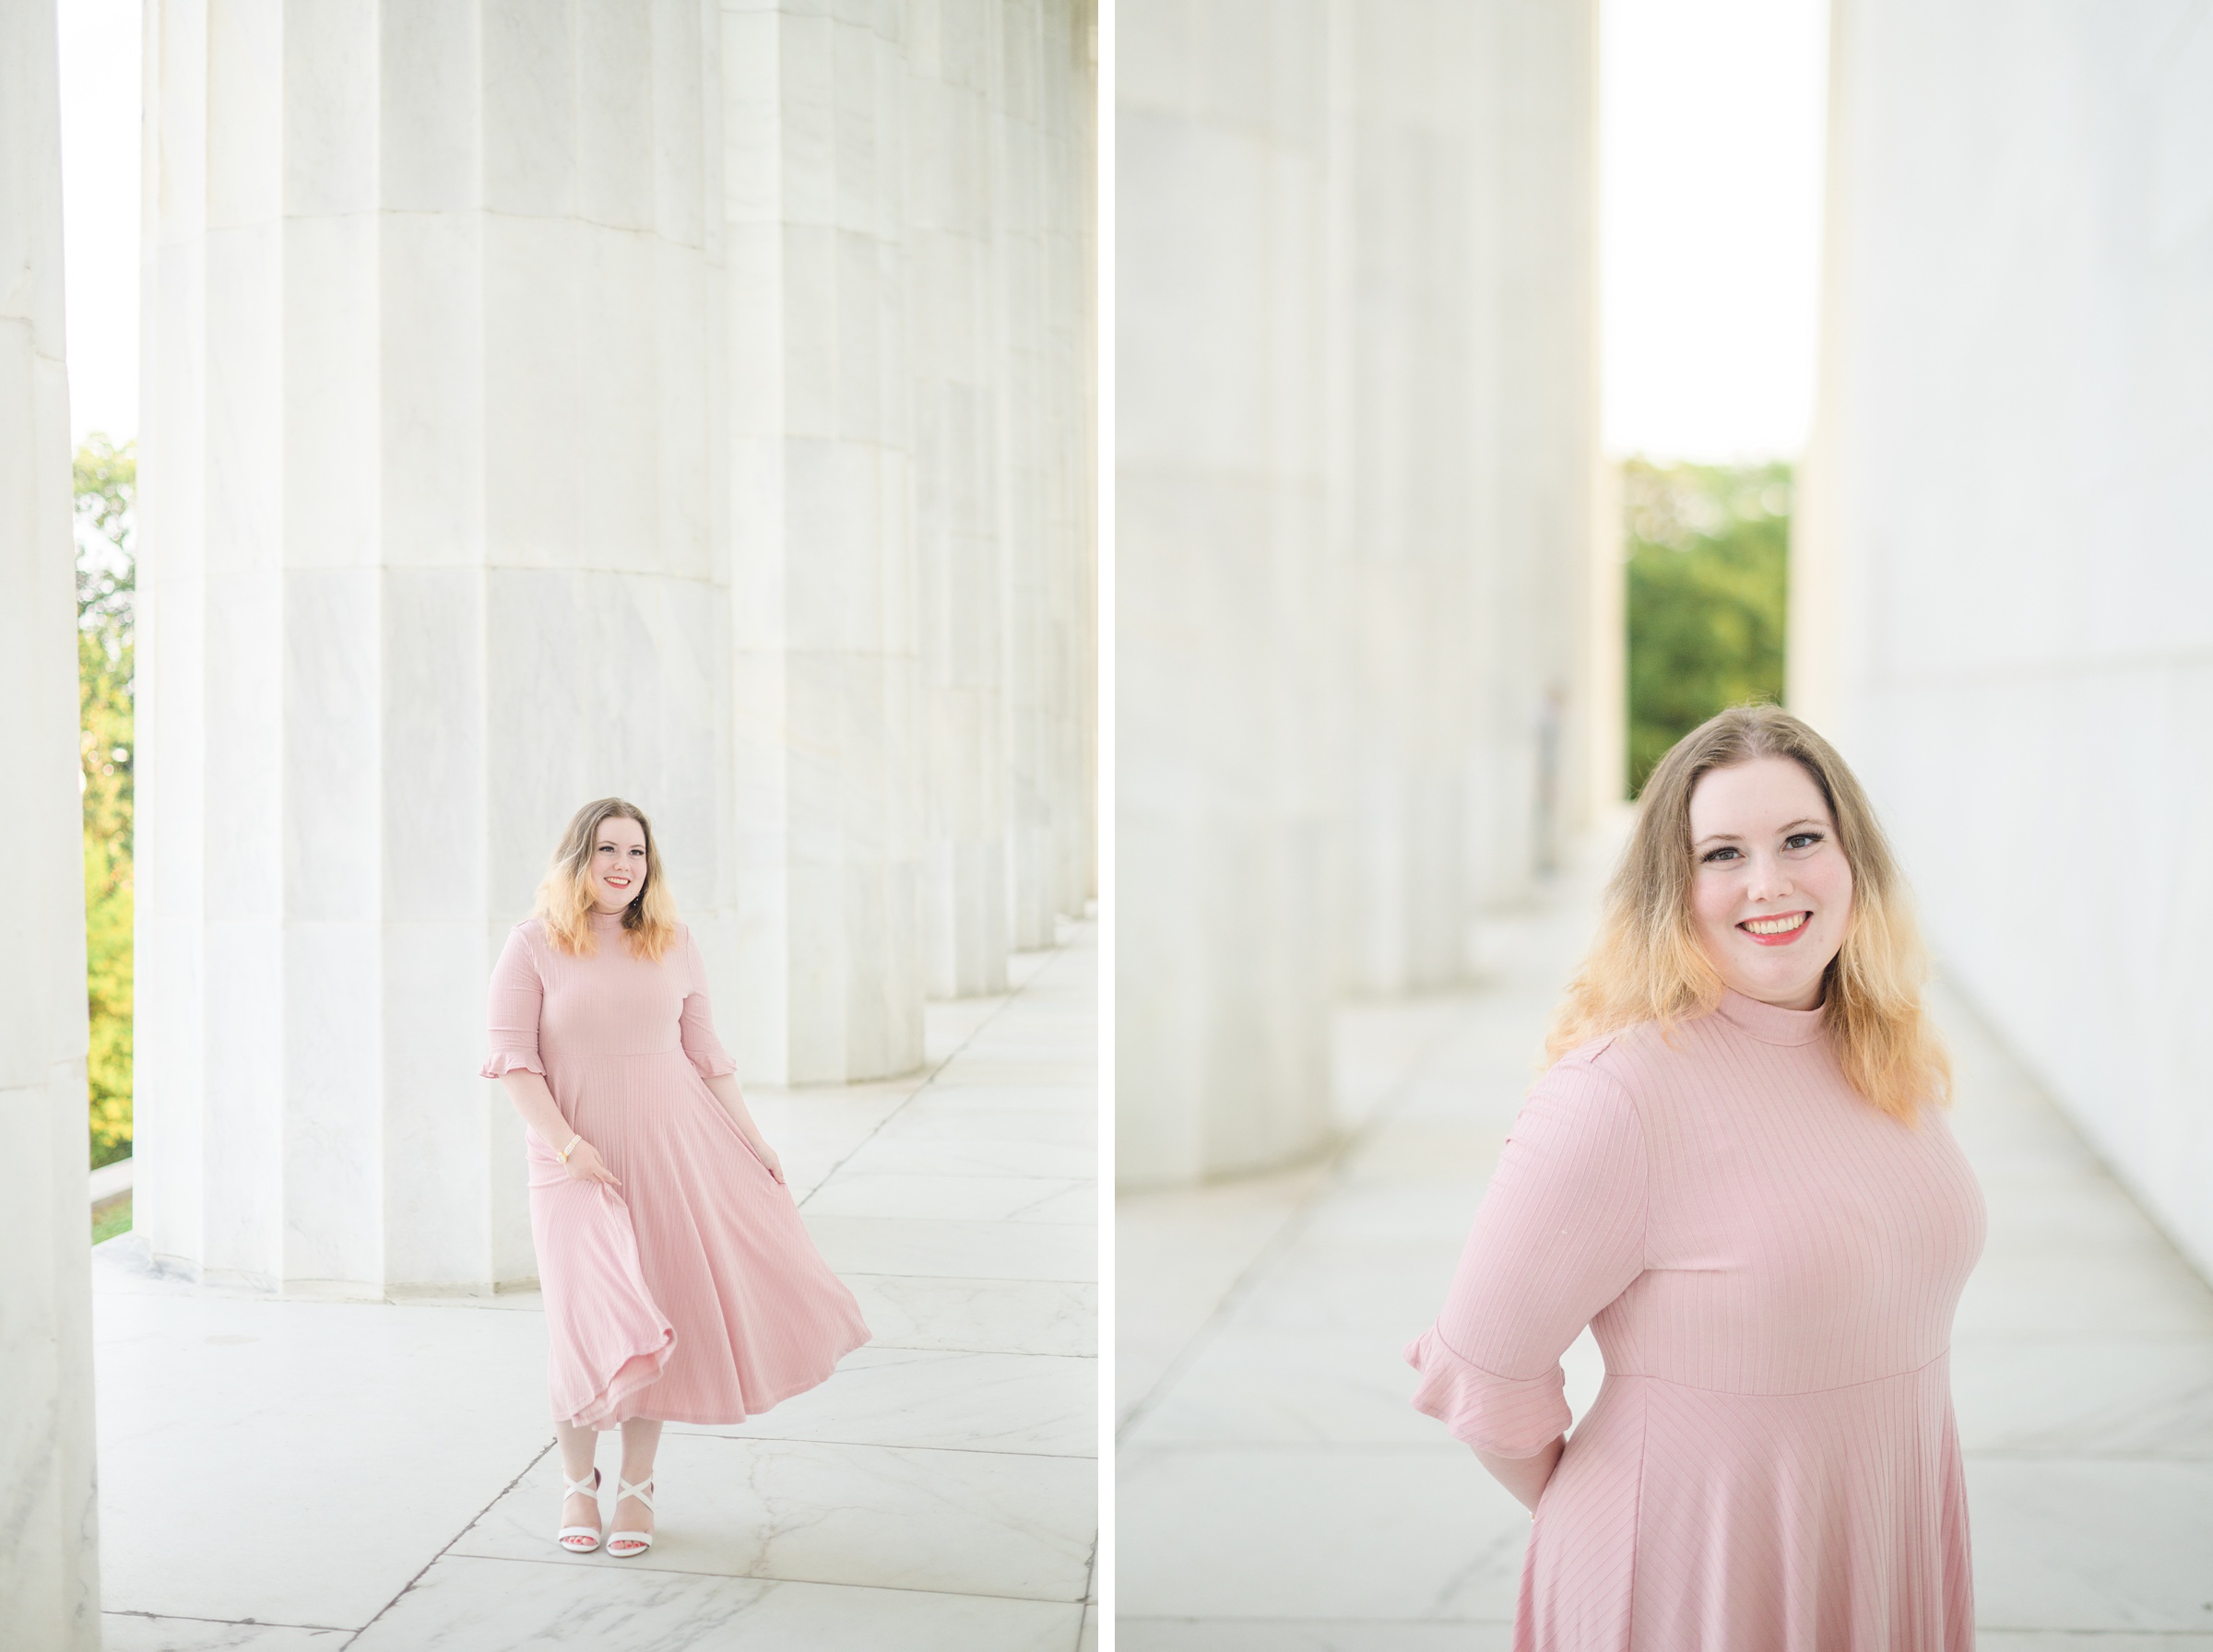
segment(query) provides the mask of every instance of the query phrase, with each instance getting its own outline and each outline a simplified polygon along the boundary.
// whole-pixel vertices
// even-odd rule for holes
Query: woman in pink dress
[[[1533,1514],[1516,1618],[1518,1652],[1971,1652],[1974,1635],[1967,1506],[1947,1366],[1954,1309],[1985,1236],[1980,1190],[1936,1104],[1948,1099],[1948,1064],[1921,1002],[1925,966],[1903,882],[1864,792],[1834,749],[1800,720],[1764,705],[1726,711],[1682,739],[1651,774],[1593,947],[1556,1015],[1547,1070],[1514,1122],[1439,1320],[1406,1351],[1422,1375],[1414,1404],[1445,1423]],[[1570,1435],[1558,1359],[1587,1324],[1605,1356],[1604,1386]]]
[[[597,1433],[621,1427],[623,1457],[609,1554],[631,1557],[651,1546],[653,1468],[663,1422],[734,1424],[824,1380],[842,1356],[869,1339],[855,1300],[817,1253],[785,1185],[779,1160],[756,1129],[711,1021],[702,957],[687,927],[676,919],[649,824],[636,807],[610,797],[586,806],[572,820],[538,891],[536,915],[512,931],[491,980],[489,1077],[501,1079],[525,1121],[533,1226],[550,1345],[550,1387],[568,1492],[558,1541],[579,1554],[600,1545]]]

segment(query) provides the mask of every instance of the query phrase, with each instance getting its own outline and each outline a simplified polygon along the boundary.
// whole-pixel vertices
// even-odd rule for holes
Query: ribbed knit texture
[[[533,1223],[550,1340],[550,1377],[555,1418],[607,1429],[632,1416],[698,1423],[736,1423],[824,1380],[843,1355],[870,1339],[854,1298],[819,1256],[787,1188],[770,1175],[703,1080],[735,1070],[713,1029],[700,954],[688,928],[658,962],[633,957],[616,918],[594,914],[597,952],[579,958],[553,951],[536,920],[514,928],[493,973],[490,995],[491,1054],[483,1077],[521,1069],[542,1073],[568,1125],[599,1150],[621,1188],[572,1180],[550,1145],[526,1131]]]
[[[1604,1352],[1607,1375],[1544,1490],[1523,1566],[1516,1652],[1973,1652],[1972,1595],[1965,1488],[1948,1386],[1947,1350],[1957,1302],[1985,1238],[1983,1203],[1970,1166],[1934,1105],[1911,1127],[1876,1109],[1843,1080],[1818,1012],[1785,1010],[1729,993],[1717,1012],[1662,1035],[1649,1025],[1570,1053],[1544,1076],[1515,1121],[1438,1322],[1406,1350],[1423,1377],[1414,1402],[1469,1445],[1503,1456],[1532,1456],[1569,1426],[1558,1357],[1588,1323]]]

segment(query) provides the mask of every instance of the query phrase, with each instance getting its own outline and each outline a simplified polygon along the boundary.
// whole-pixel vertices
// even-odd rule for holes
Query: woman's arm
[[[574,1134],[559,1109],[542,1075],[533,1071],[519,1069],[504,1072],[501,1080],[526,1125],[559,1153]],[[570,1179],[598,1181],[618,1188],[621,1186],[591,1143],[581,1139],[568,1151],[566,1167]]]
[[[1565,1435],[1556,1438],[1533,1457],[1501,1457],[1474,1446],[1473,1450],[1486,1470],[1533,1514],[1544,1489],[1561,1457],[1565,1444]]]
[[[751,1115],[734,1075],[726,1073],[708,1077],[704,1080],[710,1090],[729,1113],[751,1148],[778,1183],[786,1181],[779,1158],[762,1135]]]
[[[1423,1374],[1415,1408],[1440,1419],[1518,1500],[1533,1510],[1561,1456],[1570,1418],[1559,1357],[1592,1320],[1642,1272],[1647,1169],[1636,1106],[1620,1086],[1582,1066],[1561,1064],[1541,1080],[1518,1115],[1475,1221],[1443,1310],[1434,1327],[1409,1348],[1408,1358]]]

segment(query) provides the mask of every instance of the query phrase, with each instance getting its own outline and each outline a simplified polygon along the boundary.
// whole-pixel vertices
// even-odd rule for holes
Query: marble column
[[[8,1644],[63,1652],[95,1652],[100,1644],[89,1245],[86,993],[69,424],[65,361],[58,72],[53,0],[0,0],[0,802],[17,845],[15,887],[0,912],[0,1139],[8,1143],[8,1185],[0,1217],[0,1622]]]
[[[995,221],[993,147],[1000,131],[993,106],[999,6],[995,0],[911,0],[905,10],[908,75],[905,138],[906,314],[913,377],[914,491],[926,750],[925,858],[921,875],[924,985],[929,997],[953,997],[1005,990],[1010,941],[1004,600],[1000,506],[1001,389],[991,282]]]
[[[1594,577],[1619,588],[1618,517],[1599,514],[1597,236],[1597,6],[1594,0],[1564,0],[1541,6],[1500,4],[1494,12],[1498,69],[1495,83],[1500,139],[1493,333],[1496,344],[1491,460],[1504,482],[1497,494],[1496,545],[1478,599],[1485,617],[1487,726],[1479,749],[1471,893],[1480,910],[1526,901],[1533,873],[1556,862],[1564,833],[1618,792],[1590,796],[1588,753],[1615,742],[1626,708],[1606,691],[1618,678],[1622,635],[1592,632],[1592,621],[1620,611],[1606,595],[1591,592]]]
[[[1591,757],[1618,717],[1595,563],[1594,7],[1402,0],[1242,9],[1147,2],[1120,13],[1119,300],[1119,1151],[1125,1182],[1140,1186],[1251,1171],[1320,1149],[1332,1127],[1324,1033],[1336,992],[1401,993],[1459,980],[1479,957],[1484,915],[1521,900],[1593,797]]]
[[[911,476],[913,414],[907,348],[903,144],[907,77],[899,6],[825,10],[809,5],[730,10],[723,16],[727,492],[731,553],[738,994],[749,1008],[737,1048],[744,1070],[783,1083],[853,1080],[909,1070],[922,1059],[924,799],[922,666]]]
[[[1478,596],[1498,546],[1497,386],[1501,131],[1496,8],[1444,0],[1331,6],[1331,357],[1329,578],[1334,690],[1326,700],[1337,777],[1332,889],[1341,985],[1351,993],[1382,995],[1437,988],[1465,974],[1474,821],[1490,635]]]
[[[485,975],[570,812],[593,796],[625,794],[654,815],[680,909],[728,975],[728,596],[710,486],[718,87],[704,7],[343,0],[310,6],[158,0],[148,11],[148,136],[140,656],[138,1227],[156,1253],[215,1277],[374,1291],[479,1290],[533,1272],[513,1108],[478,1078]]]
[[[1314,4],[1251,9],[1212,0],[1136,0],[1118,12],[1118,1159],[1125,1185],[1148,1186],[1258,1170],[1313,1150],[1329,1129],[1327,1009],[1334,982],[1326,898],[1328,767],[1320,723],[1331,618],[1322,610],[1329,48],[1326,11]]]

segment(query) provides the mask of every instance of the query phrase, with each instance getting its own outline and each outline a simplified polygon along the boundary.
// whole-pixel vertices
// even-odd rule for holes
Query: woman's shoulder
[[[1619,1028],[1591,1039],[1561,1055],[1546,1071],[1545,1080],[1562,1088],[1609,1092],[1630,1103],[1639,1102],[1663,1072],[1686,1058],[1680,1027],[1665,1028],[1656,1021],[1646,1021]]]

